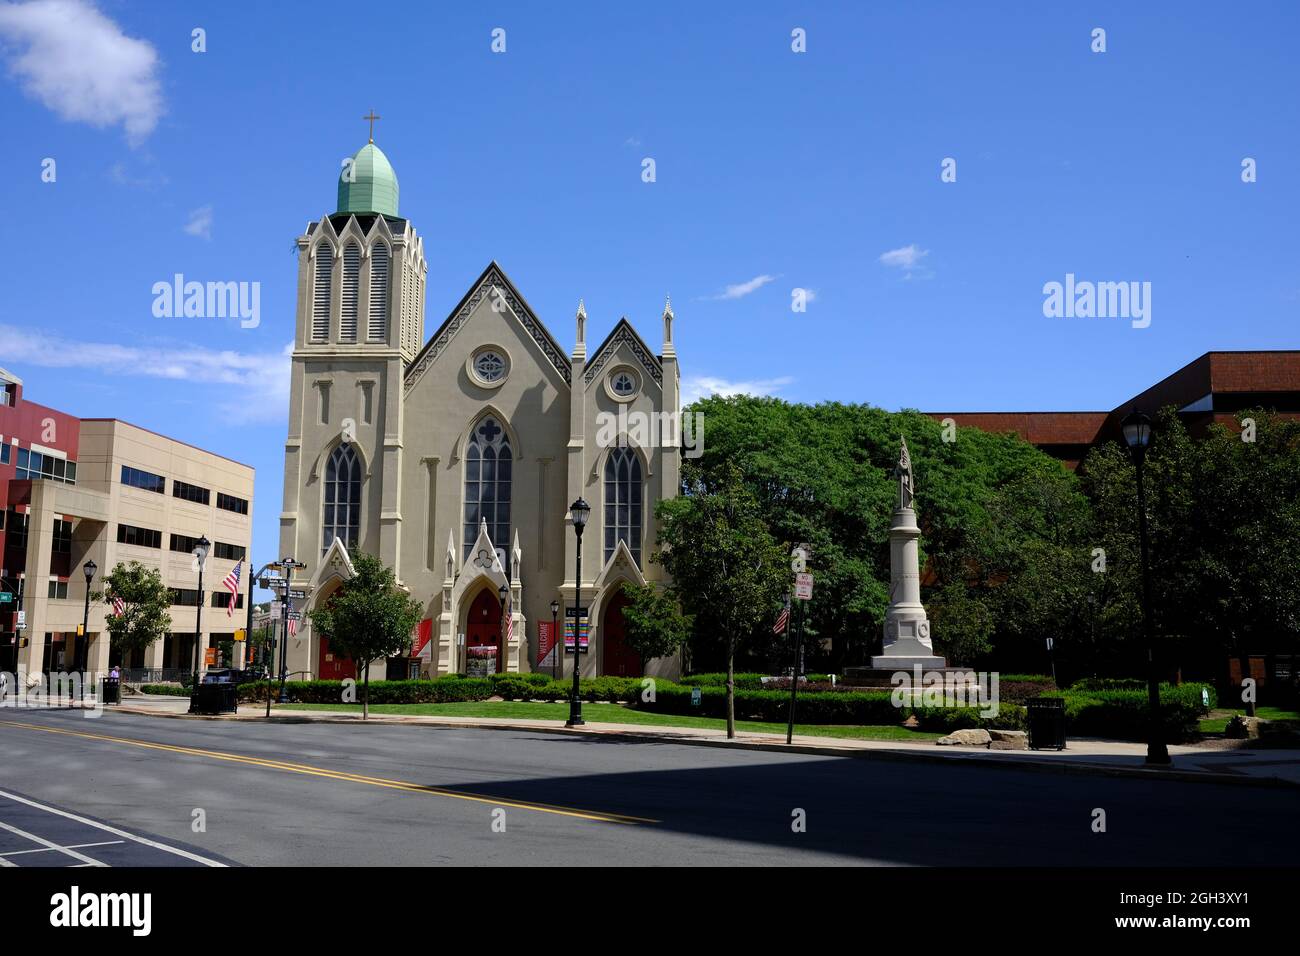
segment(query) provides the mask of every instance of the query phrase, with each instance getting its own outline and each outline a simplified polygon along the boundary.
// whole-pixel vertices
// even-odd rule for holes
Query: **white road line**
[[[10,861],[1,857],[0,858],[0,867],[7,867],[16,868],[17,864]]]
[[[54,843],[39,836],[20,829],[0,820],[0,828],[8,831],[50,849],[55,850],[82,862],[87,865],[102,867],[107,865],[90,857]]]
[[[67,849],[80,849],[97,847],[101,846],[123,844],[125,841],[120,840],[91,843],[67,845]],[[51,848],[33,849],[13,851],[4,853],[0,853],[0,858],[40,853],[45,852],[50,852]]]
[[[100,823],[67,811],[44,805],[20,796],[0,790],[0,797],[30,806],[104,831],[123,838],[212,867],[226,867],[227,864],[184,850],[166,845],[149,839],[137,836],[106,824]]]

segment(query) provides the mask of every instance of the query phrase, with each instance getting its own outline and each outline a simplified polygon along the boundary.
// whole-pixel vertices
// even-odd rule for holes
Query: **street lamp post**
[[[88,560],[83,566],[86,584],[86,589],[83,619],[82,637],[79,643],[77,669],[81,676],[81,698],[84,702],[85,692],[86,671],[88,663],[88,643],[89,639],[88,624],[89,602],[91,581],[98,567],[92,560]]]
[[[552,672],[553,680],[558,680],[558,663],[561,652],[562,652],[557,627],[557,621],[559,606],[558,600],[553,599],[550,605],[552,612],[552,653],[553,663]]]
[[[292,576],[293,570],[305,568],[305,564],[299,563],[291,556],[287,556],[282,559],[281,564],[283,570],[282,617],[280,659],[280,690],[278,700],[280,704],[289,703],[285,687],[287,678],[287,648],[289,632],[290,597]]]
[[[506,601],[509,594],[509,586],[503,583],[498,589],[499,604],[498,639],[499,655],[496,663],[497,671],[501,673],[504,666],[507,651],[504,638],[504,628],[506,608]]]
[[[1149,710],[1148,745],[1146,761],[1148,765],[1165,766],[1171,763],[1167,747],[1163,739],[1160,724],[1159,677],[1155,656],[1152,624],[1148,535],[1144,483],[1144,460],[1152,435],[1152,420],[1143,413],[1135,411],[1125,417],[1121,425],[1123,436],[1135,465],[1137,494],[1142,583],[1143,627],[1148,659],[1148,688]]]
[[[211,542],[203,535],[196,543],[192,553],[196,560],[198,568],[198,598],[196,602],[196,627],[194,637],[193,668],[193,685],[191,701],[191,712],[194,712],[198,699],[199,671],[199,645],[201,637],[201,622],[203,602],[203,572]]]
[[[580,645],[582,614],[581,591],[581,556],[582,536],[591,508],[584,499],[580,497],[570,505],[570,513],[576,537],[575,606],[575,638],[573,676],[570,715],[566,727],[580,726],[584,724],[582,716],[579,683],[580,659]]]

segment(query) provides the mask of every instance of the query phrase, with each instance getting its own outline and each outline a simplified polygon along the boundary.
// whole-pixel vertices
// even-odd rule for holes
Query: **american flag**
[[[115,596],[112,603],[113,605],[114,616],[119,617],[123,616],[125,611],[125,604],[121,597]]]
[[[228,617],[232,617],[238,599],[240,576],[242,564],[241,559],[223,581],[223,585],[229,590],[231,595],[228,604],[227,611]]]
[[[291,611],[287,624],[287,632],[290,637],[295,636],[297,631],[297,612]]]
[[[782,609],[773,627],[772,632],[775,635],[779,635],[785,632],[789,624],[790,610],[790,604],[788,598],[785,605]]]

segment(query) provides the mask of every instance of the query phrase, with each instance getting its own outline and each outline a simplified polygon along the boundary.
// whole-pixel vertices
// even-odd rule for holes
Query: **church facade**
[[[558,602],[560,629],[577,618],[576,543],[568,505],[581,497],[592,507],[582,541],[581,617],[586,620],[586,651],[577,655],[583,675],[640,675],[643,665],[624,643],[622,584],[663,580],[663,570],[648,561],[655,540],[654,505],[680,487],[680,447],[671,428],[629,428],[627,423],[677,421],[680,389],[671,304],[665,304],[657,354],[623,317],[595,349],[587,349],[587,315],[580,300],[574,320],[574,346],[566,352],[496,262],[489,263],[427,341],[424,332],[426,261],[422,240],[411,222],[398,216],[398,177],[373,141],[356,153],[339,178],[337,211],[311,223],[298,239],[299,272],[280,541],[281,552],[307,565],[294,580],[307,583],[303,612],[325,603],[349,578],[352,556],[360,550],[378,557],[425,610],[409,656],[372,665],[371,678],[554,669],[555,659],[541,655],[542,632],[551,640],[552,601]],[[289,670],[327,679],[360,676],[315,633],[305,612],[288,646]],[[677,661],[665,659],[646,664],[651,674],[671,674]],[[560,670],[571,673],[571,653]]]

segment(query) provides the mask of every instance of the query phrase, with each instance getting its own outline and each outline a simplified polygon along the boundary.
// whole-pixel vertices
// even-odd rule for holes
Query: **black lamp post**
[[[581,554],[582,536],[591,508],[584,499],[580,497],[570,505],[570,513],[576,537],[575,608],[575,642],[572,690],[570,714],[566,727],[573,727],[583,725],[579,684],[580,658],[580,636],[582,617],[581,588]]]
[[[1123,436],[1135,465],[1136,477],[1142,582],[1143,628],[1148,658],[1148,686],[1149,710],[1148,747],[1146,761],[1148,765],[1165,766],[1171,763],[1167,747],[1162,737],[1160,722],[1159,677],[1155,657],[1152,625],[1148,535],[1144,483],[1144,459],[1152,437],[1152,423],[1150,417],[1135,410],[1125,417],[1121,425]]]
[[[85,681],[86,677],[85,673],[88,662],[88,642],[89,638],[88,623],[89,602],[91,581],[97,569],[97,565],[92,560],[88,560],[83,566],[86,584],[85,604],[84,606],[82,635],[78,650],[77,670],[81,675],[81,697],[84,702]]]
[[[203,572],[211,542],[204,535],[196,543],[192,552],[198,565],[198,598],[196,604],[196,628],[194,636],[193,669],[193,688],[191,700],[191,712],[194,712],[198,699],[199,667],[199,645],[201,637],[201,621],[203,602]]]
[[[285,556],[280,563],[282,570],[282,608],[280,660],[280,687],[278,702],[284,704],[289,702],[286,689],[287,673],[287,651],[291,605],[292,574],[294,570],[305,568],[305,564],[297,562],[292,556]]]
[[[553,680],[558,680],[558,663],[561,652],[562,654],[561,644],[557,628],[557,621],[559,606],[558,600],[553,599],[550,605],[552,612],[552,634]]]
[[[506,652],[504,636],[504,625],[506,605],[506,601],[509,594],[509,587],[505,583],[498,587],[499,605],[498,636],[499,655],[496,663],[498,672],[503,672]]]

